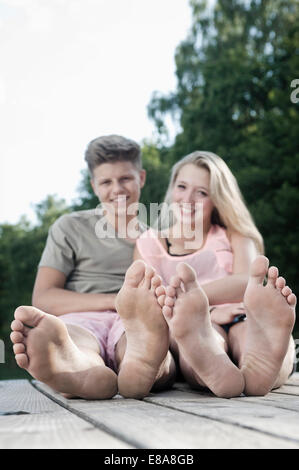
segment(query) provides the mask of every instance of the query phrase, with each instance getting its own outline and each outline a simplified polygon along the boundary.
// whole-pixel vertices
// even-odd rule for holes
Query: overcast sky
[[[150,139],[153,135],[154,128],[147,116],[147,107],[154,89],[167,93],[174,90],[176,85],[174,55],[176,46],[185,38],[191,23],[191,11],[187,0],[0,0],[0,210],[0,222],[16,223],[22,214],[26,214],[31,221],[35,222],[33,205],[41,201],[49,194],[56,194],[70,202],[78,195],[77,188],[81,178],[80,171],[85,168],[84,153],[86,146],[90,140],[100,135],[116,133],[132,138],[140,143],[145,138]]]

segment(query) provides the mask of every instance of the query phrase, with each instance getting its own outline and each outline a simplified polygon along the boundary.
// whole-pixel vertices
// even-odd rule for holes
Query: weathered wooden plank
[[[299,396],[299,373],[294,373],[283,386],[272,391],[271,393],[283,394],[287,394],[297,396]],[[193,392],[194,390],[190,388],[190,386],[185,382],[178,382],[174,385],[173,389],[189,392]],[[202,393],[208,396],[213,396],[213,394],[208,392],[209,391],[203,391],[199,393]]]
[[[299,401],[299,391],[297,385],[299,382],[299,373],[295,373],[286,383],[287,384],[269,393],[265,396],[261,397],[257,397],[251,396],[246,397],[242,395],[234,400],[240,399],[244,401],[261,404],[273,406],[277,406],[279,408],[287,409],[293,411],[298,411]],[[216,398],[213,394],[206,391],[196,391],[190,387],[187,383],[183,382],[178,382],[174,385],[174,389],[182,391],[189,393],[196,393],[204,397],[209,397]]]
[[[46,449],[74,448],[86,449],[131,448],[129,445],[96,428],[51,400],[37,390],[26,380],[16,380],[12,381],[0,381],[0,449],[37,449],[41,448]]]
[[[286,385],[295,386],[299,386],[299,372],[296,372],[289,377],[285,384]],[[190,386],[185,382],[176,382],[174,386],[175,390],[177,388],[183,389],[190,390]],[[207,393],[209,392],[205,392],[203,393]],[[279,390],[278,388],[277,390]]]
[[[195,415],[239,426],[243,428],[256,430],[262,433],[295,442],[299,446],[299,425],[298,412],[291,410],[279,408],[275,406],[266,406],[261,403],[255,403],[249,402],[240,397],[237,399],[223,399],[194,392],[171,391],[173,392],[165,392],[145,398],[146,401],[168,407],[172,409],[179,410]]]
[[[284,385],[281,387],[272,391],[271,393],[282,394],[286,395],[290,395],[299,396],[299,386],[294,384],[290,385]]]
[[[175,391],[166,392],[170,395],[160,404],[154,400],[164,394],[156,394],[143,401],[127,399],[117,396],[110,400],[100,401],[95,402],[82,400],[66,399],[41,383],[35,383],[36,387],[73,412],[102,428],[108,429],[115,435],[139,448],[170,449],[180,448],[189,449],[195,448],[204,449],[227,448],[299,448],[299,443],[286,439],[282,439],[233,424],[221,422],[215,418],[211,419],[181,410],[173,409],[168,406]],[[228,401],[219,399],[221,403]],[[194,407],[194,397],[191,398]],[[198,402],[196,406],[201,406]]]
[[[291,377],[290,377],[286,383],[286,385],[299,385],[299,372],[294,373]]]
[[[287,410],[299,412],[299,397],[292,395],[276,394],[270,393],[263,397],[254,397],[252,396],[236,398],[233,400],[240,400],[244,402],[256,404],[261,404],[265,406],[273,406],[277,408],[281,408]]]

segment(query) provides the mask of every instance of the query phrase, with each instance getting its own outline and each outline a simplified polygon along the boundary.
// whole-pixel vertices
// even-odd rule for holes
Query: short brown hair
[[[91,177],[93,176],[93,170],[98,166],[104,163],[113,163],[119,161],[129,161],[138,169],[142,169],[141,151],[140,146],[134,141],[118,135],[100,136],[89,143],[85,153],[85,157]]]

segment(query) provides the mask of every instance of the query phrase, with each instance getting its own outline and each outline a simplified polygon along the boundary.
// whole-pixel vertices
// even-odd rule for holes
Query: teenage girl
[[[274,388],[281,386],[292,372],[294,356],[294,342],[291,335],[295,320],[296,297],[278,272],[276,267],[269,268],[269,261],[264,255],[263,240],[245,204],[236,180],[227,165],[219,156],[210,152],[196,151],[180,160],[173,167],[164,205],[170,209],[172,221],[170,227],[163,227],[164,213],[159,222],[159,230],[150,229],[137,240],[134,259],[142,259],[156,270],[166,288],[161,285],[155,292],[170,330],[171,350],[178,362],[185,378],[192,386],[208,388],[216,395],[227,397],[237,396],[243,392],[248,395],[264,395]],[[165,219],[169,221],[169,210]]]

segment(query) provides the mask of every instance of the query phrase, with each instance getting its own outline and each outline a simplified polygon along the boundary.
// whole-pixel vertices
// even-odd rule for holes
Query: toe
[[[162,311],[163,314],[167,322],[168,321],[171,319],[172,315],[172,311],[173,311],[171,307],[167,306],[163,306]]]
[[[173,307],[175,303],[175,299],[172,297],[170,297],[166,296],[165,298],[165,302],[164,302],[166,306]]]
[[[11,324],[11,328],[13,331],[17,331],[21,332],[24,336],[27,336],[31,328],[26,327],[20,320],[13,320],[13,321]]]
[[[268,275],[267,286],[275,287],[276,286],[276,282],[278,277],[278,271],[277,267],[273,266],[271,267],[270,267],[268,271]]]
[[[26,349],[24,344],[22,343],[17,343],[13,345],[13,350],[15,355],[18,354],[25,353],[25,349]]]
[[[163,285],[160,285],[160,286],[156,288],[155,293],[158,303],[161,306],[159,307],[163,307],[165,300],[166,295],[165,288]]]
[[[292,293],[292,291],[289,286],[286,286],[282,289],[281,293],[282,291],[282,295],[284,295],[286,297],[290,296]]]
[[[15,358],[17,363],[19,367],[24,368],[28,368],[29,363],[28,356],[24,353],[20,353],[22,354],[16,354]]]
[[[170,279],[169,285],[175,288],[175,289],[180,287],[181,283],[181,281],[179,277],[180,276],[174,275],[176,276],[172,276]]]
[[[162,285],[161,285],[157,287],[155,291],[156,296],[159,297],[163,295],[165,295],[165,287]]]
[[[10,338],[13,344],[20,343],[24,342],[24,337],[22,333],[20,332],[14,331],[10,334]]]
[[[11,329],[14,331],[22,331],[24,326],[22,322],[19,320],[13,320],[11,324]]]
[[[280,276],[280,277],[277,278],[276,283],[275,285],[277,289],[282,290],[285,286],[286,282],[284,278]]]
[[[249,282],[252,282],[256,284],[263,284],[264,279],[267,273],[269,262],[268,258],[262,255],[260,255],[255,259],[251,265]]]
[[[183,292],[181,285],[182,283],[180,278],[176,275],[171,277],[169,286],[168,287],[173,289],[172,294],[167,292],[167,295],[173,296],[182,294]]]
[[[165,303],[165,300],[166,296],[167,295],[163,294],[159,296],[157,296],[158,305],[159,303],[160,307],[163,307]]]
[[[162,282],[162,280],[160,276],[156,274],[152,277],[151,282],[151,290],[155,292],[158,287],[161,286]]]
[[[150,289],[151,287],[152,278],[155,276],[155,272],[154,269],[149,266],[146,266],[143,282],[143,285],[146,289]]]
[[[197,288],[198,287],[197,282],[197,278],[195,270],[189,265],[185,263],[179,263],[177,266],[177,272],[179,277],[183,283],[185,288],[186,293],[187,292],[195,287]]]
[[[28,306],[19,306],[15,311],[15,319],[20,321],[24,324],[33,327],[37,326],[40,321],[45,315],[45,313],[38,309],[34,307]]]
[[[126,283],[132,287],[138,287],[144,278],[145,274],[146,266],[145,262],[141,260],[135,260],[137,261],[133,262],[126,272],[125,279],[125,283]]]
[[[172,286],[167,286],[165,291],[167,296],[170,297],[175,297],[176,293],[176,289]]]
[[[292,293],[293,294],[291,294],[287,297],[287,301],[290,306],[295,307],[296,305],[297,300],[296,295]]]

